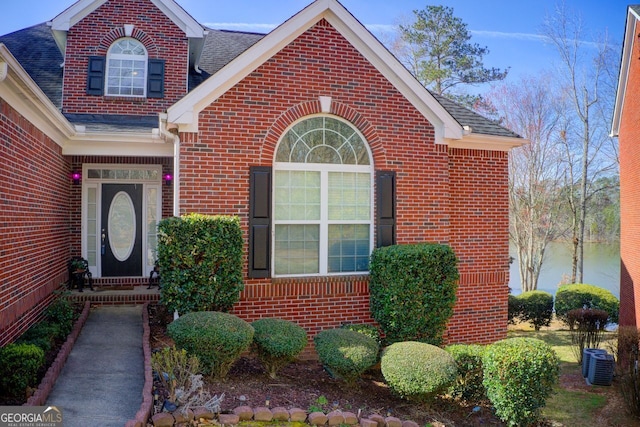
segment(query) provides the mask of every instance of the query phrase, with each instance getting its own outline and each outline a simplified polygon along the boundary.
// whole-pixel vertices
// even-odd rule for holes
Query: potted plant
[[[71,268],[72,272],[76,273],[80,273],[85,271],[86,269],[86,265],[83,259],[79,258],[81,259],[72,259],[71,264]]]

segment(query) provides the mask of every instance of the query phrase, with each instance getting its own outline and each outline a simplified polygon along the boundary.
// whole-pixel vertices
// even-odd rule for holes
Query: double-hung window
[[[145,97],[147,86],[147,52],[144,46],[138,41],[132,38],[122,38],[113,43],[107,54],[106,91],[106,95],[113,96]]]
[[[275,154],[273,188],[273,226],[273,271],[276,276],[341,274],[367,272],[373,240],[373,167],[368,146],[361,134],[348,122],[329,116],[316,116],[302,120],[292,126],[281,139]]]

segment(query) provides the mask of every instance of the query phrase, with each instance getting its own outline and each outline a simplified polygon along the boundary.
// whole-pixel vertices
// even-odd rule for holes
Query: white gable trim
[[[63,146],[68,137],[74,133],[74,129],[18,62],[5,45],[0,43],[0,63],[6,64],[6,76],[0,83],[0,98],[4,99],[7,103],[31,123],[53,140],[58,146]]]
[[[48,23],[52,30],[57,44],[63,55],[66,49],[66,38],[68,30],[105,3],[108,0],[79,0],[57,16]],[[153,4],[183,31],[188,38],[193,39],[203,39],[206,33],[205,29],[179,5],[172,0],[150,0]]]
[[[175,104],[168,109],[168,121],[179,126],[181,131],[198,132],[198,113],[224,94],[257,68],[322,19],[326,19],[339,32],[382,74],[435,126],[437,143],[444,143],[444,138],[459,139],[463,138],[463,128],[383,45],[355,18],[336,0],[316,0],[304,9],[274,30]]]
[[[611,136],[614,137],[618,136],[625,97],[629,74],[629,68],[635,41],[636,28],[640,18],[631,7],[628,7],[625,36],[624,34],[623,48],[618,85],[615,103],[612,123]]]
[[[198,22],[173,0],[149,0],[170,19],[190,38],[203,38],[205,30]],[[52,30],[57,31],[67,31],[73,26],[104,4],[108,0],[80,0],[71,6],[54,18],[50,23]]]

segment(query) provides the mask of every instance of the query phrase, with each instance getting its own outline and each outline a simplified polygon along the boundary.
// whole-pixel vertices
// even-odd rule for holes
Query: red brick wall
[[[148,0],[109,0],[70,29],[68,33],[64,73],[63,112],[68,113],[154,115],[164,110],[187,93],[188,52],[188,41],[184,33],[168,18]],[[93,96],[86,95],[88,56],[105,56],[112,42],[124,36],[123,24],[134,24],[135,28],[132,37],[137,39],[145,45],[150,59],[165,59],[164,99]]]
[[[434,242],[451,243],[462,253],[462,279],[459,308],[452,324],[456,341],[490,341],[503,337],[506,330],[506,276],[508,252],[506,178],[506,154],[493,155],[482,152],[453,152],[451,162],[446,146],[436,146],[433,126],[327,22],[321,21],[248,76],[202,112],[199,118],[200,134],[181,134],[181,213],[230,214],[239,215],[246,235],[247,227],[249,167],[253,165],[271,165],[277,141],[287,127],[299,118],[320,112],[319,96],[332,96],[332,114],[345,118],[359,128],[369,142],[376,170],[394,170],[397,174],[397,243]],[[366,277],[249,280],[235,312],[248,319],[277,315],[300,323],[312,331],[338,326],[343,322],[369,322],[367,278]],[[466,324],[461,310],[473,305],[476,311],[491,324]],[[478,171],[468,183],[463,175],[465,168]],[[502,301],[494,296],[504,294],[504,308],[497,307]],[[490,181],[485,184],[473,180],[484,177]],[[450,181],[450,167],[458,177]],[[475,283],[488,281],[485,290]],[[503,173],[504,183],[495,177]],[[488,219],[480,215],[485,213],[493,217]],[[498,247],[486,248],[497,243]]]
[[[458,302],[449,325],[448,334],[449,341],[457,341],[461,336],[468,341],[487,343],[506,337],[507,329],[507,309],[509,272],[508,167],[508,153],[504,152],[461,149],[450,149],[451,235],[450,243],[459,259],[460,282],[458,292]]]
[[[640,105],[637,100],[640,90],[640,47],[635,43],[636,37],[629,40],[634,43],[629,66],[629,78],[627,84],[622,118],[619,133],[620,181],[620,198],[621,230],[620,246],[621,266],[620,301],[620,324],[640,327],[640,248],[639,244],[640,240]],[[636,36],[640,36],[640,31]]]
[[[4,100],[0,99],[0,140],[2,151],[0,158],[0,180],[2,188],[0,194],[0,346],[9,343],[42,316],[43,309],[49,304],[53,292],[66,278],[66,265],[70,252],[69,244],[70,168],[68,161],[61,155],[61,148],[14,110]]]

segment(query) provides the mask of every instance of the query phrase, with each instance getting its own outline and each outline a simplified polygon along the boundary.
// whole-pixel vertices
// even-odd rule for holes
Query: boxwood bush
[[[341,326],[341,328],[350,330],[361,333],[373,339],[380,345],[381,343],[381,339],[380,332],[376,326],[369,324],[358,324],[346,323]]]
[[[307,334],[305,330],[297,324],[283,319],[273,318],[265,318],[254,321],[251,324],[255,331],[253,339],[255,351],[271,378],[276,378],[278,371],[291,362],[303,351],[308,342]]]
[[[0,348],[0,390],[5,394],[15,397],[24,396],[27,388],[36,385],[38,371],[44,365],[44,351],[34,344],[20,343],[13,343]]]
[[[497,415],[510,426],[525,426],[534,424],[539,418],[541,409],[545,404],[559,378],[559,360],[552,348],[541,340],[530,338],[510,338],[495,343],[487,347],[482,358],[484,377],[483,381],[488,397],[495,408]]]
[[[239,293],[243,288],[242,268],[243,242],[239,219],[231,216],[209,216],[198,214],[190,214],[179,218],[175,217],[160,220],[157,252],[161,281],[161,301],[172,313],[175,309],[181,314],[196,311],[227,311],[239,300]]]
[[[410,341],[408,342],[398,342],[391,345],[384,350],[381,357],[381,371],[385,380],[392,391],[401,397],[411,400],[425,401],[432,398],[448,389],[456,379],[457,369],[455,360],[449,353],[438,347],[420,342]]]
[[[72,302],[67,298],[63,296],[60,296],[54,300],[45,311],[45,319],[49,322],[58,325],[58,335],[54,338],[61,339],[66,339],[73,328],[73,324],[77,318],[77,315]]]
[[[254,334],[254,329],[249,323],[233,315],[227,313],[202,311],[189,313],[178,318],[168,325],[167,330],[168,335],[175,341],[176,347],[186,350],[191,355],[196,356],[199,360],[203,373],[211,377],[220,379],[225,377],[232,366],[242,353],[250,347]]]
[[[556,293],[555,302],[555,308],[556,316],[565,323],[573,330],[573,325],[567,317],[567,313],[571,310],[576,309],[589,308],[603,310],[609,314],[608,323],[618,323],[619,319],[619,300],[609,291],[594,285],[582,284],[573,284],[561,286]]]
[[[403,341],[419,341],[436,345],[440,344],[448,321],[452,315],[456,297],[458,273],[456,256],[451,248],[444,245],[423,243],[419,244],[389,246],[375,249],[371,255],[370,272],[370,305],[373,318],[379,323],[388,343]]]
[[[30,328],[15,341],[18,343],[22,343],[33,344],[42,349],[45,354],[53,348],[55,341],[60,335],[60,329],[59,325],[43,320],[30,327]]]
[[[379,346],[375,340],[361,333],[346,329],[341,328],[321,331],[314,338],[315,349],[321,362],[328,371],[334,376],[342,379],[349,383],[354,383],[365,371],[373,366],[377,361]]]
[[[553,296],[547,292],[539,290],[535,290],[522,293],[522,294],[517,297],[519,303],[519,317],[522,321],[531,323],[535,330],[539,331],[542,326],[549,326],[552,320],[554,303]]]
[[[486,392],[483,383],[483,372],[482,357],[485,350],[485,346],[470,344],[454,344],[446,347],[445,350],[454,358],[457,368],[457,374],[455,382],[449,389],[449,393],[452,397],[476,403],[486,399]]]

